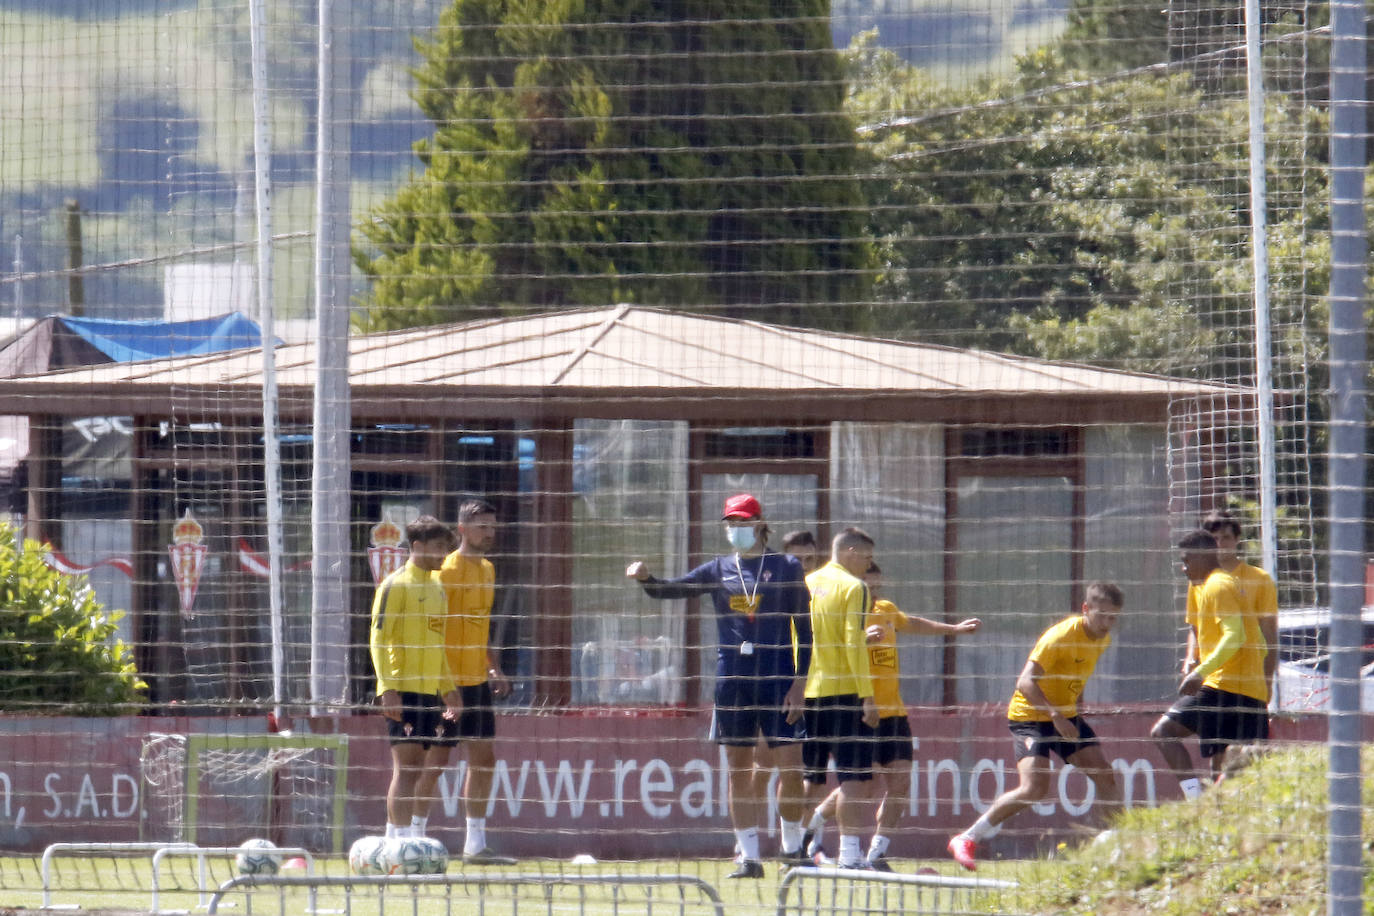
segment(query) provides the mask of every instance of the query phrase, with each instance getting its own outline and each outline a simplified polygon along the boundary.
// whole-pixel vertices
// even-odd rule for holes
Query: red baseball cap
[[[758,518],[762,516],[762,509],[758,500],[750,494],[738,494],[727,499],[724,504],[722,518],[726,519],[734,517],[749,518]]]

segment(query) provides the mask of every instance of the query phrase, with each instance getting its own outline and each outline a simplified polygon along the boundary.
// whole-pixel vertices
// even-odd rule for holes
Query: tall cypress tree
[[[536,0],[454,0],[431,39],[417,43],[424,62],[414,71],[417,103],[436,129],[416,150],[423,168],[364,223],[354,257],[371,282],[364,325],[371,328],[403,327],[488,315],[625,302],[681,307],[798,324],[848,328],[868,290],[872,253],[864,234],[864,204],[855,134],[843,111],[843,69],[829,39],[828,0]]]

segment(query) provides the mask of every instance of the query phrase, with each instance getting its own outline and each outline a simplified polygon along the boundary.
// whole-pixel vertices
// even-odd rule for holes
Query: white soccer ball
[[[424,874],[429,855],[424,838],[412,837],[400,837],[387,840],[382,853],[387,875],[415,875]]]
[[[274,843],[266,839],[253,838],[245,841],[240,845],[240,850],[235,857],[235,865],[239,873],[245,875],[275,875],[279,870],[283,860]]]
[[[443,843],[434,837],[421,837],[411,840],[420,847],[422,853],[421,874],[444,874],[449,862],[449,852]]]
[[[363,876],[388,874],[384,852],[388,841],[383,836],[363,836],[353,843],[350,849],[348,858],[350,870],[353,874]]]

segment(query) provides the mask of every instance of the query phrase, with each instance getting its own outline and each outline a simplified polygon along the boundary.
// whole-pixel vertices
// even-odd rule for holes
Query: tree
[[[0,522],[0,710],[13,713],[55,713],[93,715],[127,714],[136,710],[146,686],[137,674],[129,647],[115,637],[122,612],[107,613],[96,600],[84,577],[61,574],[44,562],[44,547],[32,539],[18,549],[15,528]]]
[[[851,103],[881,165],[889,195],[873,206],[883,268],[875,323],[900,336],[1244,385],[1255,383],[1248,149],[1248,106],[1243,96],[1213,96],[1193,73],[1181,68],[1098,75],[1068,68],[1055,48],[1022,57],[1015,77],[967,89],[944,89],[868,49],[854,56],[860,75]],[[1309,507],[1323,477],[1320,418],[1324,415],[1325,292],[1329,273],[1325,113],[1297,98],[1274,92],[1268,97],[1266,171],[1273,370],[1283,397],[1306,385],[1307,403],[1285,412],[1274,430],[1280,449],[1276,480],[1294,518],[1319,517]],[[1219,472],[1243,491],[1259,479],[1254,449],[1244,445],[1251,431],[1237,424],[1229,433],[1237,444],[1234,463]],[[1310,544],[1320,531],[1293,541],[1287,552],[1299,561],[1277,570],[1287,589],[1310,590]]]
[[[874,205],[882,268],[875,324],[894,334],[1041,356],[1239,380],[1247,376],[1254,352],[1234,324],[1213,322],[1197,304],[1207,302],[1212,313],[1244,314],[1250,299],[1245,103],[1209,101],[1185,74],[1157,72],[1106,80],[1068,69],[1056,52],[1048,48],[1023,57],[1015,77],[963,90],[939,87],[873,49],[859,50],[851,104],[879,162],[888,195]],[[1303,316],[1320,274],[1304,266],[1325,261],[1309,248],[1325,221],[1317,145],[1324,137],[1320,115],[1274,98],[1271,103],[1270,225],[1276,251],[1304,248],[1302,258],[1275,258],[1275,306],[1290,318]],[[917,113],[895,119],[892,110]]]
[[[726,8],[706,0],[667,3],[662,0],[454,0],[431,39],[421,43],[414,98],[436,129],[416,150],[423,168],[363,224],[354,259],[371,283],[361,324],[371,329],[411,326],[489,315],[623,302],[707,309],[764,319],[844,328],[867,293],[871,263],[855,136],[843,111],[842,64],[830,45],[826,1],[740,0]]]

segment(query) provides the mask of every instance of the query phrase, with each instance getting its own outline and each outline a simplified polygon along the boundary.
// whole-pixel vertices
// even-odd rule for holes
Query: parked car
[[[1271,701],[1271,711],[1285,713],[1325,712],[1330,705],[1329,649],[1330,609],[1326,607],[1291,608],[1279,611],[1279,661],[1274,696]],[[1374,604],[1362,609],[1361,705],[1364,712],[1374,712]]]

